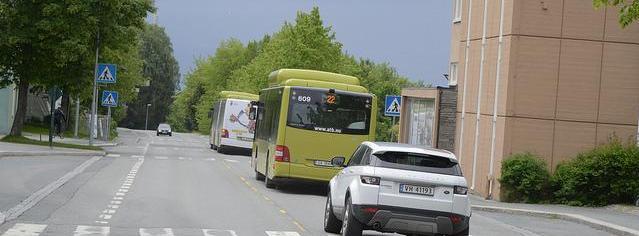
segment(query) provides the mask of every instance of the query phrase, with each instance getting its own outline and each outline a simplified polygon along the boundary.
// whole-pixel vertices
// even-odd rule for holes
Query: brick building
[[[590,149],[616,136],[626,141],[636,140],[639,111],[639,22],[624,28],[619,27],[617,9],[613,8],[594,9],[591,0],[453,0],[453,19],[451,31],[450,83],[458,88],[455,152],[460,160],[465,175],[472,189],[483,196],[498,198],[500,162],[512,153],[531,152],[541,155],[553,170],[557,164],[573,157],[579,152]]]

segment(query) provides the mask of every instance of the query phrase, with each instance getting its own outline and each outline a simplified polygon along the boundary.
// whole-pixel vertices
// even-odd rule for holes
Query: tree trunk
[[[21,136],[21,134],[24,124],[25,117],[27,112],[28,100],[29,83],[27,80],[21,79],[18,85],[18,105],[13,123],[10,134],[16,136]]]
[[[66,121],[64,125],[64,127],[69,127],[70,119],[71,115],[70,106],[70,99],[69,95],[66,90],[63,90],[63,93],[61,103],[61,107],[63,112],[66,119]]]

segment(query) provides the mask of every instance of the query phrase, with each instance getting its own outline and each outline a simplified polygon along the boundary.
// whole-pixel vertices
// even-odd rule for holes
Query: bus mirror
[[[249,111],[248,118],[249,116],[249,120],[256,120],[257,112],[257,107],[255,106],[251,106]]]
[[[344,167],[345,165],[345,158],[340,156],[336,156],[331,159],[331,163],[333,166],[340,167]]]

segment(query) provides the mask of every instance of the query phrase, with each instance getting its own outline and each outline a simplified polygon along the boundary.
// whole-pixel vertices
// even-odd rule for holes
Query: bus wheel
[[[215,150],[218,148],[213,144],[210,144],[210,149]]]
[[[259,181],[263,181],[265,180],[265,176],[258,172],[256,168],[255,170],[255,179]]]
[[[219,146],[218,146],[216,150],[217,150],[217,152],[221,154],[225,154],[225,149],[222,147],[225,147],[221,145]]]
[[[276,188],[277,186],[275,182],[271,179],[265,176],[265,184],[267,188],[272,189]]]

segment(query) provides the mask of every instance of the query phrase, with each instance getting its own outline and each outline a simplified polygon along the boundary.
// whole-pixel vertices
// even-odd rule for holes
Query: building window
[[[449,86],[456,86],[457,84],[457,80],[458,62],[452,62],[450,63],[449,74]]]
[[[457,23],[461,22],[462,8],[462,0],[453,0],[453,19],[453,23]]]

